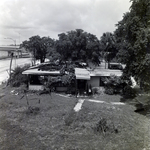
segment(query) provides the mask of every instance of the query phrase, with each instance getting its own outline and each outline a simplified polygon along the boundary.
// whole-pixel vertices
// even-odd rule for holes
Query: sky
[[[29,38],[33,36],[38,35],[42,37],[44,36],[48,36],[54,39],[58,39],[58,34],[77,29],[82,29],[86,32],[96,35],[99,40],[103,33],[108,32],[112,32],[116,29],[115,25],[122,19],[124,13],[128,12],[131,5],[130,0],[0,0],[0,45],[4,45],[15,44],[13,43],[19,44],[25,40],[29,40]]]

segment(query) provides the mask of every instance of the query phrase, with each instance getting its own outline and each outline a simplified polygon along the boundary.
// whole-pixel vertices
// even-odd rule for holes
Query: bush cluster
[[[121,94],[126,97],[130,98],[134,98],[136,95],[137,91],[129,85],[131,84],[129,80],[125,80],[124,78],[113,75],[109,76],[111,77],[107,77],[103,78],[103,80],[105,87],[104,85],[105,89],[105,93],[110,95],[117,94]]]
[[[123,93],[124,97],[129,98],[134,98],[135,97],[137,92],[135,88],[134,90],[131,86],[128,85],[124,87],[124,89]]]
[[[23,75],[22,72],[26,70],[30,67],[29,63],[28,65],[24,65],[23,67],[17,66],[13,71],[11,74],[11,79],[9,79],[9,81],[7,82],[9,82],[11,86],[16,87],[18,87],[23,84],[27,84],[28,83],[28,79],[27,75]]]
[[[126,82],[125,81],[121,79],[122,78],[114,75],[109,76],[111,77],[107,77],[103,78],[104,85],[105,89],[105,93],[110,95],[122,93],[125,86],[126,86]]]

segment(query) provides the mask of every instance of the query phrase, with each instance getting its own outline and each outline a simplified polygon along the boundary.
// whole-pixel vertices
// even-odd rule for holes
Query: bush
[[[104,85],[105,89],[105,93],[108,94],[113,95],[114,94],[118,94],[122,93],[122,89],[123,89],[125,85],[126,87],[126,82],[120,77],[113,75],[109,76],[111,77],[107,77],[103,78]]]
[[[92,90],[93,95],[94,94],[98,94],[99,92],[97,91],[99,91],[98,87],[93,87]]]
[[[100,119],[94,128],[93,128],[95,133],[103,133],[105,135],[107,133],[118,133],[118,130],[116,126],[115,128],[114,122],[110,121],[105,118],[100,118]]]
[[[109,95],[113,95],[114,93],[114,89],[112,88],[108,88],[108,86],[105,90],[105,93]]]
[[[124,87],[123,93],[124,97],[130,98],[134,98],[136,95],[136,90],[127,85],[127,86]]]
[[[28,79],[27,75],[23,75],[22,72],[26,70],[30,67],[30,65],[26,65],[22,67],[18,66],[14,69],[12,74],[11,75],[11,80],[7,81],[9,82],[11,86],[16,87],[18,87],[23,84],[27,84],[28,83]]]
[[[103,87],[93,87],[92,90],[92,94],[97,94],[101,95],[104,94],[104,90],[105,91]]]

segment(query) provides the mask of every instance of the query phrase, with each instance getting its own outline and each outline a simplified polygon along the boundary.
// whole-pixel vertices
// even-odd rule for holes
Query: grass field
[[[150,131],[149,127],[150,123],[150,120],[144,116],[134,112],[135,107],[127,104],[123,105],[119,105],[119,103],[114,104],[110,102],[120,102],[120,96],[118,95],[108,96],[110,95],[99,95],[95,97],[89,97],[91,99],[95,99],[100,101],[104,101],[107,103],[100,103],[88,101],[90,99],[86,97],[81,110],[75,113],[73,109],[79,100],[74,97],[64,97],[52,92],[51,96],[48,94],[38,95],[35,93],[28,93],[29,104],[31,108],[35,108],[33,111],[29,110],[28,107],[27,102],[25,97],[20,99],[23,94],[16,89],[8,88],[10,87],[4,89],[0,89],[1,96],[0,101],[0,150],[146,150],[150,149]]]

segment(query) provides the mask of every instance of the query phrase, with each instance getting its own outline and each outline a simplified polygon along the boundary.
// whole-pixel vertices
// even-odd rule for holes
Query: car
[[[119,63],[109,63],[108,65],[108,69],[121,70],[123,70],[123,66]]]

